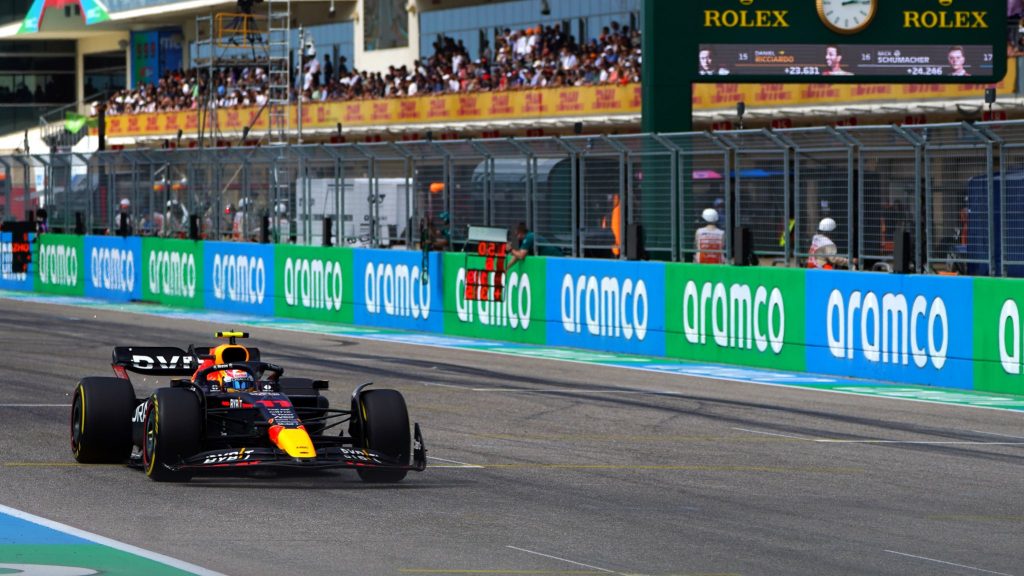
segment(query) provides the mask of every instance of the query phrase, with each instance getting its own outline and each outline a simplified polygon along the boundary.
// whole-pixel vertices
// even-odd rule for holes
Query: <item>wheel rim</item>
[[[71,439],[72,449],[74,454],[79,454],[81,445],[82,425],[84,418],[84,406],[82,402],[80,393],[76,393],[72,408],[71,435]]]
[[[143,461],[147,474],[151,474],[154,468],[154,459],[157,441],[157,426],[155,410],[155,400],[147,411],[145,421],[145,438],[143,448]]]

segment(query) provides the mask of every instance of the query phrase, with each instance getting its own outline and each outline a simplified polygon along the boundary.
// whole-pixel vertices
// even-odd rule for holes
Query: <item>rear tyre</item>
[[[411,445],[408,411],[403,397],[398,391],[386,389],[364,391],[360,397],[362,428],[361,442],[364,448],[380,452],[396,459],[399,464],[408,465],[410,461]],[[383,483],[401,481],[407,474],[407,470],[384,470],[356,469],[362,481]]]
[[[191,478],[192,473],[172,470],[167,466],[177,466],[182,459],[200,451],[203,425],[200,403],[194,393],[187,389],[173,388],[163,388],[157,390],[151,398],[145,416],[143,450],[143,466],[147,476],[158,482],[184,482]]]
[[[110,377],[88,377],[81,380],[75,390],[72,406],[70,426],[71,446],[74,457],[79,463],[120,463],[130,457],[132,450],[132,417],[135,406],[134,389],[128,380]]]

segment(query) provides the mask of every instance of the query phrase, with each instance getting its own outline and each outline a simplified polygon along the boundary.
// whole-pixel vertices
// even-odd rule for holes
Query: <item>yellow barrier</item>
[[[640,84],[631,84],[624,86],[595,86],[414,97],[302,104],[304,129],[332,129],[340,122],[347,127],[402,124],[445,123],[460,121],[523,120],[572,116],[638,114],[641,108]],[[197,132],[199,115],[195,111],[112,116],[107,118],[107,136],[115,137],[175,135],[180,128],[185,134]],[[254,107],[217,110],[218,128],[224,132],[239,132],[257,118],[251,129],[256,132],[267,129],[267,115],[265,111],[256,118],[259,109]],[[292,104],[289,108],[290,127],[294,130],[297,126],[297,107]]]

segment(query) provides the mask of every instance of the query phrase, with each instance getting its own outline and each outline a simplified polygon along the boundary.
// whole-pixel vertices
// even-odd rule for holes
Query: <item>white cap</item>
[[[130,202],[128,198],[122,198],[120,201],[120,206],[130,206]]]
[[[819,232],[831,232],[836,229],[837,225],[834,219],[830,218],[825,218],[820,221],[818,228]]]
[[[716,223],[719,219],[718,213],[715,209],[711,208],[706,208],[702,213],[702,218],[707,222],[712,224]]]
[[[276,209],[277,213],[281,214],[285,214],[287,211],[287,206],[286,204],[282,202],[277,204]]]

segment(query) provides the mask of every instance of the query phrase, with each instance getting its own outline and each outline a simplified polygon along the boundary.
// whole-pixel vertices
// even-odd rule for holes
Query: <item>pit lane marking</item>
[[[885,552],[902,556],[948,565],[980,572],[1002,576],[1014,576],[1011,574],[1003,573],[966,565],[911,554],[886,549]]]

